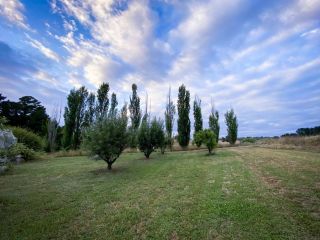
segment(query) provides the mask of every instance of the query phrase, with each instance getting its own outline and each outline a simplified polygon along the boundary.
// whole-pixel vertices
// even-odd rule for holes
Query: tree
[[[130,103],[129,107],[131,123],[130,132],[130,142],[129,144],[131,148],[136,148],[137,146],[137,131],[139,127],[142,115],[140,107],[140,98],[137,93],[137,86],[136,84],[132,84],[132,95],[130,98]]]
[[[164,144],[164,139],[163,122],[155,118],[150,122],[149,116],[146,113],[142,120],[138,133],[138,140],[139,148],[144,154],[146,158],[149,158],[150,154],[157,148],[161,148]]]
[[[238,124],[236,114],[235,116],[234,111],[232,108],[231,110],[226,112],[225,117],[225,122],[227,126],[227,131],[228,135],[227,135],[229,143],[234,145],[237,139],[238,129]]]
[[[108,83],[102,83],[97,91],[97,99],[96,114],[97,118],[104,118],[108,114],[109,102],[108,93],[110,88]]]
[[[87,127],[91,125],[94,121],[95,117],[95,113],[96,109],[95,108],[96,102],[96,98],[94,93],[90,93],[87,99],[87,109],[85,115],[84,126]]]
[[[179,86],[178,101],[178,130],[178,141],[181,147],[187,147],[189,143],[190,139],[190,121],[189,117],[190,107],[190,95],[189,91],[187,91],[184,85]]]
[[[172,133],[173,129],[174,121],[174,116],[176,112],[174,103],[173,102],[171,99],[171,88],[169,88],[168,101],[166,106],[165,115],[165,116],[166,136],[168,145],[169,145],[171,151],[172,151],[173,139]]]
[[[117,113],[117,108],[118,102],[116,96],[115,92],[114,94],[113,92],[111,98],[111,103],[110,107],[109,114],[110,117],[114,117]]]
[[[77,149],[80,147],[81,141],[81,135],[83,127],[85,127],[85,121],[86,105],[86,101],[88,96],[88,92],[84,86],[75,91],[75,89],[71,90],[67,98],[67,107],[65,107],[64,120],[65,120],[64,135],[64,147],[68,149],[70,148]]]
[[[54,152],[57,148],[57,142],[58,132],[61,116],[61,108],[59,112],[57,108],[55,108],[51,117],[51,118],[48,119],[47,124],[47,143],[46,150],[50,152]]]
[[[199,148],[202,144],[203,138],[202,140],[203,136],[202,131],[199,131],[195,133],[194,136],[194,140],[193,140],[197,147]]]
[[[4,116],[8,120],[8,124],[12,126],[18,126],[23,128],[27,128],[40,135],[44,136],[46,133],[46,123],[48,119],[48,115],[46,114],[46,110],[44,106],[42,106],[40,101],[35,98],[31,96],[25,96],[20,98],[18,102],[8,101],[2,101],[6,98],[0,95],[0,116]]]
[[[216,137],[213,131],[209,129],[206,129],[202,131],[202,142],[207,148],[209,152],[209,154],[211,154],[213,149],[217,146]]]
[[[119,157],[127,145],[128,136],[127,127],[128,120],[127,115],[127,109],[126,104],[122,109],[120,114],[117,113],[114,115],[99,119],[89,127],[87,131],[86,130],[84,145],[89,150],[92,155],[98,155],[100,159],[104,160],[108,165],[108,170],[112,170],[112,165]]]
[[[212,106],[212,108],[211,113],[209,117],[209,127],[214,133],[216,137],[216,141],[218,144],[219,138],[220,127],[219,122],[219,114],[217,110],[216,112]]]
[[[201,108],[201,100],[196,97],[194,101],[194,107],[193,105],[194,115],[194,129],[195,133],[202,130],[203,128],[203,124]]]

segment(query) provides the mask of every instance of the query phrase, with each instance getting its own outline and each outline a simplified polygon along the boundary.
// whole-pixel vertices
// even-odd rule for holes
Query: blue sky
[[[66,97],[70,89],[84,85],[92,92],[103,82],[109,82],[121,103],[128,101],[132,83],[136,82],[143,103],[147,91],[151,103],[151,114],[159,116],[163,116],[168,89],[170,85],[176,101],[178,86],[184,83],[191,92],[192,102],[196,95],[201,97],[204,123],[207,127],[212,98],[216,109],[220,112],[222,135],[226,133],[223,115],[227,109],[234,108],[239,120],[239,136],[271,136],[294,131],[298,128],[320,125],[320,0],[278,0],[260,1],[256,0],[192,1],[164,0],[145,1],[81,0],[0,0],[0,92],[13,101],[24,95],[32,95],[42,102],[50,114],[56,106],[64,106]]]

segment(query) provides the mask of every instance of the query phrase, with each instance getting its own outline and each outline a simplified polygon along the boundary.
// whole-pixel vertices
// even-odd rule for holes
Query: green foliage
[[[132,95],[130,98],[130,102],[129,107],[131,123],[130,132],[131,132],[130,137],[129,146],[132,148],[136,148],[138,143],[137,142],[137,132],[140,124],[141,118],[142,112],[141,114],[140,103],[140,98],[137,93],[137,86],[136,84],[132,84]]]
[[[216,137],[216,141],[218,144],[219,138],[220,127],[219,122],[219,115],[218,111],[215,111],[213,109],[209,117],[209,127],[214,133]]]
[[[27,147],[25,144],[21,143],[18,143],[12,146],[8,149],[7,156],[12,159],[14,159],[17,155],[21,155],[24,160],[27,161],[34,160],[38,158],[40,156],[32,149]]]
[[[67,98],[67,106],[65,109],[64,118],[65,122],[64,133],[64,147],[67,149],[74,148],[72,149],[77,149],[80,147],[81,141],[82,136],[81,135],[82,130],[85,125],[86,104],[87,102],[88,92],[85,87],[82,87],[77,90],[71,90]]]
[[[109,117],[114,117],[117,113],[117,108],[118,102],[116,96],[116,94],[114,93],[112,93],[111,100],[111,104],[109,112]]]
[[[95,103],[96,105],[95,95],[92,93],[90,93],[87,99],[87,109],[85,113],[85,118],[83,126],[86,127],[90,126],[94,121],[95,117],[96,109]]]
[[[202,145],[203,138],[202,134],[203,136],[202,132],[203,133],[202,131],[199,131],[195,133],[194,136],[194,140],[193,140],[196,145],[198,148]]]
[[[190,137],[190,121],[189,117],[190,107],[190,92],[186,90],[185,86],[182,84],[179,88],[178,99],[178,105],[177,103],[178,109],[178,141],[181,147],[186,147],[189,145]]]
[[[204,145],[206,145],[207,148],[210,154],[211,154],[213,149],[216,148],[217,144],[216,139],[216,137],[213,131],[209,129],[206,129],[202,131],[202,141]]]
[[[235,116],[234,111],[232,108],[231,110],[226,112],[225,117],[225,122],[227,126],[228,140],[230,144],[235,144],[236,140],[237,140],[238,128],[238,124],[236,114]]]
[[[201,100],[196,97],[194,101],[193,109],[194,111],[194,127],[195,133],[202,130],[203,128],[203,124],[201,108]]]
[[[139,148],[144,154],[146,158],[149,158],[150,154],[157,148],[163,148],[165,144],[165,137],[163,127],[163,121],[159,120],[158,121],[155,117],[150,123],[149,116],[145,115],[141,123],[138,134],[138,140]]]
[[[254,138],[248,137],[243,139],[242,138],[241,143],[255,143],[256,141],[256,139]]]
[[[97,118],[103,118],[108,114],[109,102],[108,93],[110,88],[108,83],[102,83],[97,91],[97,99],[96,114]]]
[[[46,123],[48,119],[48,115],[46,114],[46,110],[37,99],[31,96],[25,96],[20,98],[18,102],[9,101],[9,100],[4,101],[5,97],[1,95],[0,106],[0,116],[6,117],[7,121],[8,121],[8,125],[15,126],[24,127],[22,128],[27,128],[40,135],[43,136],[46,134]]]
[[[21,143],[28,147],[28,148],[38,151],[42,150],[44,146],[42,138],[36,134],[26,129],[25,129],[18,127],[10,127],[14,136],[17,138],[18,143]]]
[[[0,116],[0,130],[3,130],[5,125],[6,125],[8,121],[7,120],[5,117]]]
[[[98,155],[102,159],[108,164],[108,169],[111,170],[112,168],[112,164],[116,161],[127,145],[128,135],[127,128],[127,124],[128,120],[126,115],[127,113],[126,104],[119,115],[118,114],[97,120],[94,124],[86,130],[84,141],[84,146],[90,151],[92,155]]]
[[[173,102],[171,99],[171,89],[170,87],[168,97],[168,101],[166,106],[165,115],[166,136],[166,145],[169,146],[172,152],[173,138],[172,134],[174,122],[174,116],[176,112],[174,103]]]

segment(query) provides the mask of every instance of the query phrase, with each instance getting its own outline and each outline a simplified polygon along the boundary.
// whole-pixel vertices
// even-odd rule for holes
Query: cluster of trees
[[[93,154],[106,161],[109,169],[126,147],[138,149],[148,158],[156,149],[160,149],[163,154],[167,147],[171,150],[174,142],[173,131],[176,113],[178,114],[177,123],[177,141],[182,148],[186,148],[190,142],[191,124],[190,117],[190,93],[183,84],[179,88],[177,106],[172,100],[170,88],[163,119],[149,116],[147,104],[149,100],[146,100],[146,109],[144,114],[141,109],[137,85],[133,84],[129,104],[125,103],[119,112],[117,96],[114,92],[110,95],[110,87],[108,83],[102,83],[96,93],[91,93],[83,86],[78,89],[72,89],[67,97],[67,104],[64,110],[64,126],[60,127],[61,110],[56,110],[50,118],[46,113],[45,109],[38,100],[30,96],[21,97],[17,103],[8,100],[0,94],[0,116],[4,116],[7,120],[9,125],[27,128],[47,139],[47,151],[56,151],[60,145],[65,149],[78,149],[84,144]],[[219,113],[213,107],[209,119],[209,129],[203,129],[203,121],[200,98],[196,97],[193,103],[194,127],[194,134],[193,139],[197,146],[206,145],[210,154],[218,142],[220,128],[219,123]],[[228,129],[228,138],[231,144],[236,143],[238,123],[234,111],[230,110],[225,115],[226,122]]]
[[[46,136],[46,124],[49,118],[47,114],[46,115],[46,110],[37,99],[31,96],[23,96],[16,102],[5,99],[7,98],[0,93],[0,116],[5,117],[8,124],[12,126],[16,126],[29,129],[34,132],[42,136]]]
[[[286,133],[280,136],[283,137],[288,137],[305,136],[310,136],[319,135],[320,133],[320,126],[316,126],[312,128],[300,128],[296,130],[296,133]]]

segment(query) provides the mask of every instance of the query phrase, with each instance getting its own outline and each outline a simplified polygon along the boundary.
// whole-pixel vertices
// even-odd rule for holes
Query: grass
[[[265,148],[245,147],[218,149],[216,155],[207,156],[205,151],[179,152],[160,154],[152,154],[150,160],[144,160],[142,153],[125,153],[114,165],[114,170],[108,173],[105,162],[90,160],[86,157],[75,157],[55,158],[27,163],[15,167],[11,174],[0,177],[0,239],[320,239],[320,154],[290,150],[274,150]]]

